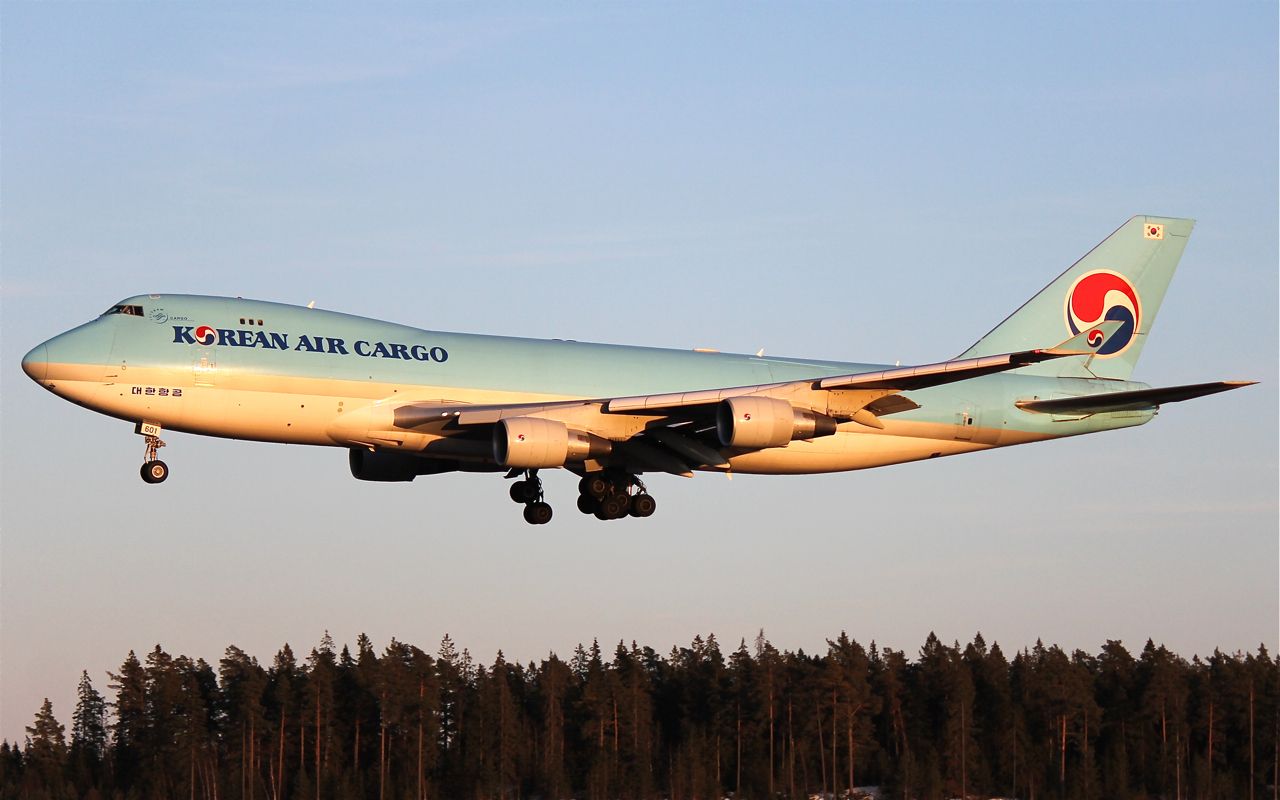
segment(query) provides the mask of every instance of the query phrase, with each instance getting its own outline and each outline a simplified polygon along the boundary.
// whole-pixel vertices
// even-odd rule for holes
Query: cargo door
[[[195,386],[211,387],[216,385],[217,373],[217,367],[216,354],[213,348],[199,347],[195,349],[193,364],[193,376]]]

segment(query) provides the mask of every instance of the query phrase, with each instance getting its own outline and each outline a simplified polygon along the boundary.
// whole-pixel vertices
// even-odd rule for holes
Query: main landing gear
[[[169,474],[169,469],[165,463],[157,459],[157,452],[160,447],[164,447],[165,443],[157,435],[150,433],[144,434],[146,446],[145,460],[140,471],[141,477],[146,483],[155,484],[165,481]]]
[[[656,508],[656,502],[636,475],[618,470],[607,470],[588,474],[579,481],[578,510],[584,514],[593,515],[602,520],[613,520],[629,516],[640,518],[651,516]],[[553,514],[551,506],[545,502],[542,482],[535,469],[524,470],[512,469],[506,477],[514,480],[509,489],[509,495],[514,502],[524,505],[524,518],[529,524],[540,525],[549,522]]]
[[[507,474],[507,478],[513,478],[524,474],[524,478],[516,481],[510,486],[509,495],[514,502],[524,504],[524,518],[529,524],[538,525],[545,524],[551,520],[553,513],[551,506],[544,501],[542,482],[538,476],[536,468],[523,471],[513,470]]]
[[[619,471],[606,470],[600,473],[589,473],[580,480],[577,506],[580,513],[593,515],[602,520],[613,520],[628,516],[640,518],[651,516],[656,509],[656,502],[636,475]]]

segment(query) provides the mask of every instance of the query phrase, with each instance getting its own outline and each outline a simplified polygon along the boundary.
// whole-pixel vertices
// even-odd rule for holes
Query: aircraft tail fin
[[[966,358],[1031,349],[1075,335],[1107,319],[1121,322],[1121,328],[1096,354],[1088,357],[1058,359],[1023,368],[1019,372],[1062,377],[1130,378],[1194,224],[1194,220],[1148,216],[1134,216],[960,356]]]

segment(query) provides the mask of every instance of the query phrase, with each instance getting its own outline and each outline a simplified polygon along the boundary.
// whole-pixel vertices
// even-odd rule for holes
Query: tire
[[[598,499],[603,497],[609,489],[609,482],[604,478],[597,474],[591,474],[582,478],[579,483],[579,490],[580,494],[587,495]]]
[[[166,464],[162,461],[157,460],[144,463],[141,468],[140,473],[143,480],[150,484],[156,484],[164,482],[167,478],[169,474],[169,470]]]
[[[630,512],[632,516],[639,518],[647,517],[652,515],[656,509],[656,502],[650,495],[642,493],[635,496],[632,499]]]
[[[580,512],[587,515],[594,514],[599,507],[599,501],[588,495],[580,495],[577,500],[577,507]]]
[[[538,488],[536,484],[531,481],[525,480],[520,480],[511,484],[509,491],[510,498],[515,502],[521,504],[527,504],[537,501]]]
[[[607,519],[617,519],[625,513],[623,505],[616,496],[609,496],[601,502],[601,509]]]
[[[540,525],[548,523],[554,514],[550,505],[544,502],[535,502],[527,505],[524,511],[524,517],[527,522],[534,525]]]

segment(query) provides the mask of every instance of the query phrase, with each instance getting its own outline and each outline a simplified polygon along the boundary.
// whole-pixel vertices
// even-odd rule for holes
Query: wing
[[[585,470],[611,465],[635,472],[657,471],[689,475],[692,468],[728,468],[728,455],[834,434],[839,423],[852,422],[883,430],[880,417],[920,407],[899,393],[952,383],[1063,357],[1092,355],[1122,324],[1111,320],[1050,348],[805,380],[647,395],[526,404],[470,405],[440,401],[386,401],[343,415],[330,434],[343,444],[416,453],[431,458],[490,461],[515,468],[578,466]]]

